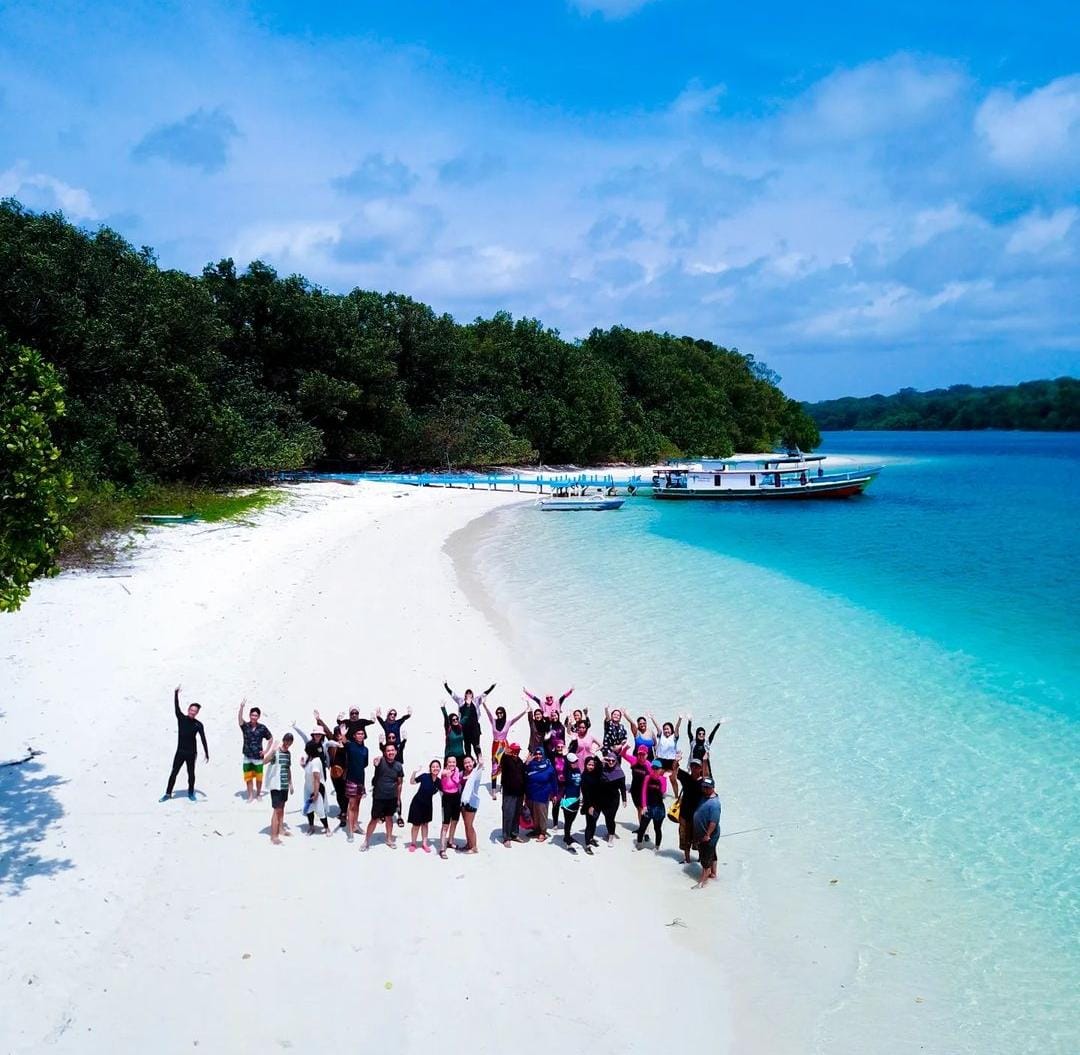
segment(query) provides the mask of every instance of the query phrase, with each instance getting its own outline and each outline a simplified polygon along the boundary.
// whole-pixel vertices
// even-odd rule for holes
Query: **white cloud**
[[[590,15],[598,13],[606,20],[617,20],[630,16],[655,0],[570,0],[570,5],[584,15]]]
[[[53,176],[43,173],[28,173],[24,163],[19,163],[0,174],[0,197],[19,197],[27,204],[40,208],[59,209],[70,219],[77,221],[94,220],[100,217],[88,191],[68,184]]]
[[[689,117],[715,110],[719,100],[726,91],[725,85],[719,84],[708,86],[695,79],[688,83],[685,89],[675,99],[670,108],[670,112],[676,117]]]
[[[976,128],[993,160],[1002,167],[1023,171],[1049,167],[1070,166],[1080,163],[1080,75],[1072,75],[1055,80],[1022,96],[1006,90],[991,91],[976,114]]]
[[[918,60],[908,55],[901,54],[887,59],[837,71],[813,85],[791,111],[789,129],[794,138],[850,141],[893,131],[901,131],[927,121],[953,102],[965,87],[966,79],[954,66],[938,61]]]
[[[1062,243],[1080,214],[1080,209],[1066,206],[1048,215],[1039,210],[1033,211],[1020,218],[1016,223],[1006,245],[1007,251],[1011,253],[1039,253]]]

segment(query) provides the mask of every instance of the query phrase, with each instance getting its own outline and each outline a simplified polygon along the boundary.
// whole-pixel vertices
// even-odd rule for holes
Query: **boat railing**
[[[646,485],[641,475],[618,479],[611,474],[581,473],[573,474],[465,473],[348,473],[296,472],[281,474],[282,479],[298,481],[338,481],[352,483],[363,481],[395,484],[400,486],[485,488],[494,490],[505,489],[540,493],[577,488],[638,489]]]

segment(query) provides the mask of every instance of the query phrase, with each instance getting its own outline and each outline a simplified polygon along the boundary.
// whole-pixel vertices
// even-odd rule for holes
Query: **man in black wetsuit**
[[[178,739],[172,767],[165,793],[159,801],[168,801],[172,796],[177,776],[182,765],[186,765],[188,780],[188,799],[195,802],[195,765],[197,753],[196,737],[201,739],[206,763],[210,762],[203,724],[196,718],[202,706],[195,702],[188,706],[186,715],[180,710],[180,686],[174,692],[174,710],[177,723]]]

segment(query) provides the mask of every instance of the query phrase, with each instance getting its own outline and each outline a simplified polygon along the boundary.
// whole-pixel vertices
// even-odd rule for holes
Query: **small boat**
[[[783,454],[739,455],[729,459],[704,459],[697,463],[659,466],[653,472],[653,497],[659,499],[752,499],[765,500],[851,497],[863,493],[881,471],[881,467],[856,467],[843,471],[827,471],[824,466],[825,455],[804,455],[798,448]]]
[[[558,510],[571,511],[579,511],[592,510],[597,511],[619,509],[625,503],[625,498],[602,493],[588,494],[578,494],[567,491],[558,491],[552,495],[539,497],[536,502],[537,507],[544,511]]]
[[[187,514],[138,514],[138,518],[143,521],[151,523],[164,524],[176,524],[193,522],[198,519],[197,514],[193,513]]]

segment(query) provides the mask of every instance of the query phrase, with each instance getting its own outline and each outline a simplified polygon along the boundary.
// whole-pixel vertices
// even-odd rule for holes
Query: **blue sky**
[[[953,383],[997,383],[1076,372],[1080,359],[1080,23],[1071,6],[1056,2],[874,5],[732,4],[699,0],[537,0],[531,3],[372,2],[111,4],[0,3],[0,192],[39,208],[59,208],[83,226],[112,225],[137,245],[155,246],[162,264],[193,270],[224,256],[262,259],[335,290],[359,287],[405,291],[464,320],[503,308],[542,319],[571,338],[614,322],[706,337],[768,361],[794,396],[814,398]]]

